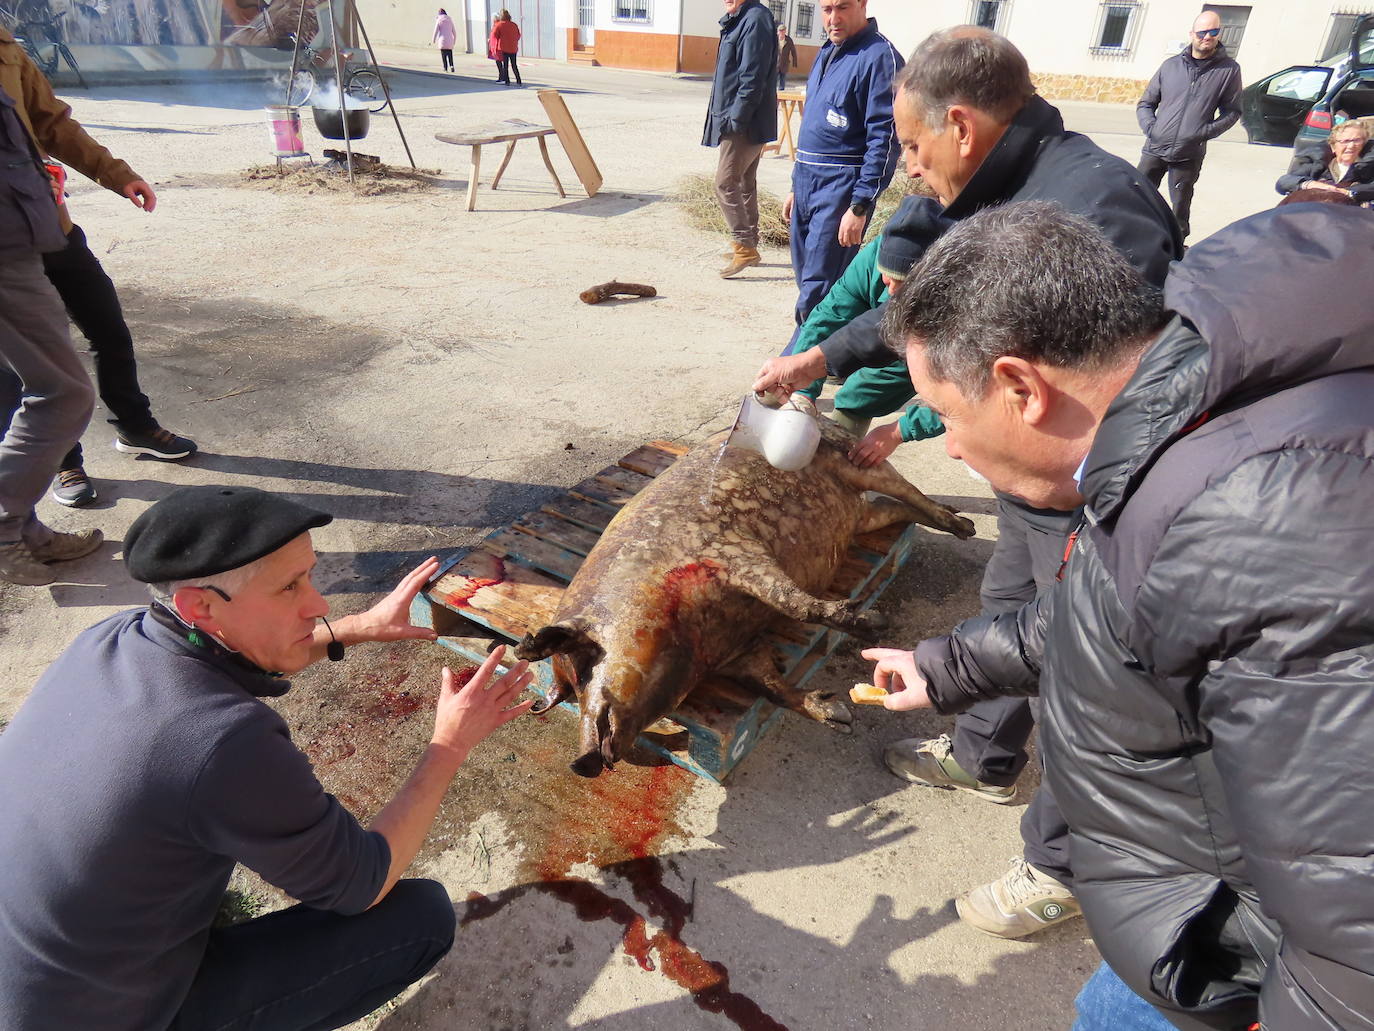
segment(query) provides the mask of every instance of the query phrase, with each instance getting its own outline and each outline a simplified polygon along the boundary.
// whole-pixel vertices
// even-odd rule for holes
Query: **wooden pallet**
[[[687,449],[668,442],[654,440],[570,489],[565,495],[488,536],[476,548],[450,558],[412,607],[412,622],[438,630],[440,643],[473,662],[481,662],[495,643],[513,643],[550,621],[565,587],[612,518],[640,490]],[[749,753],[781,713],[764,699],[743,697],[737,686],[719,680],[702,685],[679,709],[639,738],[639,744],[718,784]],[[915,526],[897,526],[860,536],[848,553],[826,597],[861,599],[861,608],[873,604],[909,558],[916,533]],[[799,687],[812,678],[848,634],[783,618],[759,639],[760,646],[774,646],[785,656],[784,677]],[[546,697],[553,688],[551,663],[535,663],[534,689]],[[562,706],[576,713],[573,701]]]

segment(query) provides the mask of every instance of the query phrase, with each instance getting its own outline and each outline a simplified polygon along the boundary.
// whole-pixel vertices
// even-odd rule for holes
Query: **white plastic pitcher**
[[[762,402],[758,395],[745,396],[727,444],[759,452],[773,467],[785,471],[795,471],[805,468],[813,459],[821,438],[821,433],[809,398],[796,396],[781,408],[770,408]]]

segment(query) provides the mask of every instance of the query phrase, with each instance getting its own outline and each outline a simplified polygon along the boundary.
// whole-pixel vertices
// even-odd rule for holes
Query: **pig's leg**
[[[734,560],[725,573],[725,580],[728,585],[757,599],[776,611],[805,623],[816,623],[850,633],[864,640],[874,641],[887,625],[886,619],[873,610],[858,611],[855,599],[827,600],[813,596],[800,587],[761,546],[749,547],[746,554]]]
[[[845,733],[851,732],[852,716],[847,706],[835,692],[821,689],[808,691],[788,684],[780,672],[775,651],[769,647],[752,649],[738,657],[719,671],[721,675],[753,689],[778,706],[790,709]]]
[[[898,516],[894,509],[883,509],[880,502],[875,502],[863,518],[859,532],[866,532],[899,521],[912,521],[950,533],[962,539],[972,537],[975,531],[972,523],[956,513],[954,509],[931,500],[902,476],[887,462],[863,470],[845,460],[837,466],[844,481],[858,490],[874,491],[902,502],[903,515]]]

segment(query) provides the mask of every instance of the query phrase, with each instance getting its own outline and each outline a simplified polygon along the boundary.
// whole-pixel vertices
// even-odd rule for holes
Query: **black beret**
[[[305,531],[331,523],[333,517],[264,491],[247,487],[197,486],[178,489],[150,507],[134,521],[124,540],[124,562],[132,578],[143,583],[157,583],[206,577],[245,565],[282,547]]]
[[[904,197],[882,231],[876,263],[879,272],[898,279],[905,279],[929,246],[954,223],[942,216],[942,204],[932,198],[910,195]]]

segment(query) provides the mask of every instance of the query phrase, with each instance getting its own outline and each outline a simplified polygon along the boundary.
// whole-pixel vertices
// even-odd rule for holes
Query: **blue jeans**
[[[1103,962],[1087,981],[1075,1001],[1077,1017],[1071,1031],[1174,1031],[1174,1025],[1165,1019],[1156,1008],[1137,995]]]
[[[400,880],[382,901],[363,913],[349,917],[300,905],[237,925],[212,931],[203,962],[170,1031],[327,1031],[347,1025],[378,1008],[428,972],[452,947],[456,915],[445,889],[434,880]]]

